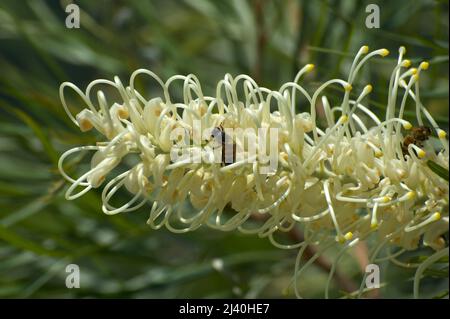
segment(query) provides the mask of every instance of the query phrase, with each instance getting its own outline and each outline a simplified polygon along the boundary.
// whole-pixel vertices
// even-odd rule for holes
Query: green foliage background
[[[430,68],[421,79],[424,103],[444,128],[448,129],[448,1],[426,0],[376,1],[323,0],[307,1],[244,0],[122,1],[75,1],[81,8],[81,29],[66,29],[65,24],[67,1],[25,1],[1,0],[0,9],[0,298],[95,297],[156,298],[213,297],[293,297],[292,289],[283,294],[293,274],[296,251],[284,251],[273,247],[267,240],[235,233],[222,233],[203,228],[190,234],[176,235],[164,230],[153,231],[145,224],[149,207],[130,214],[107,216],[101,213],[100,190],[95,190],[72,202],[65,201],[63,193],[67,186],[56,169],[57,158],[66,150],[75,146],[95,143],[95,133],[82,133],[69,121],[59,101],[58,90],[60,83],[70,80],[83,89],[91,80],[119,75],[125,83],[133,70],[143,67],[150,69],[165,79],[174,74],[197,74],[207,94],[213,94],[216,82],[226,74],[251,74],[260,84],[273,89],[292,79],[299,68],[307,63],[314,63],[317,70],[304,82],[312,89],[320,82],[336,76],[346,76],[352,55],[365,43],[372,49],[386,47],[392,52],[390,57],[373,60],[364,70],[360,85],[374,84],[371,107],[381,115],[387,95],[387,82],[399,46],[404,44],[413,63],[430,60]],[[381,266],[383,286],[380,297],[407,298],[412,296],[412,278],[414,271],[386,263]],[[448,296],[448,269],[440,267],[423,279],[421,297]],[[326,272],[314,266],[304,277],[300,290],[305,297],[322,297]],[[81,267],[81,289],[65,288],[65,266],[74,262]],[[366,5],[377,3],[381,10],[381,29],[368,29],[364,26]],[[340,270],[351,280],[359,283],[361,271],[351,255],[341,263]],[[223,259],[224,271],[218,271],[211,266],[215,258]],[[405,261],[430,252],[424,250],[407,255]],[[335,284],[332,297],[345,296]],[[156,95],[143,83],[141,90]]]

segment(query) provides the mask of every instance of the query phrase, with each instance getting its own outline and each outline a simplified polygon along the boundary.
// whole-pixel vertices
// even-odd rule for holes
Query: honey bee
[[[413,127],[408,135],[406,135],[401,146],[402,146],[402,151],[404,156],[408,155],[408,147],[410,144],[414,144],[419,147],[422,147],[424,141],[428,140],[428,139],[432,132],[431,128],[425,126],[422,126],[418,127]]]
[[[216,144],[219,144],[221,149],[221,164],[222,166],[226,166],[231,164],[235,162],[236,158],[236,145],[231,137],[227,136],[222,125],[218,125],[220,126],[214,128],[212,131],[211,137],[215,139]],[[228,155],[230,151],[229,151],[232,147],[232,158]]]

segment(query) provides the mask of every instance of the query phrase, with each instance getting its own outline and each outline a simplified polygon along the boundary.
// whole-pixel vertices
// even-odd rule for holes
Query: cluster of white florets
[[[389,92],[385,119],[379,119],[366,105],[365,99],[372,91],[372,85],[366,85],[354,100],[351,96],[352,87],[362,66],[373,56],[386,56],[389,52],[385,49],[371,51],[364,45],[356,55],[347,80],[337,79],[328,80],[311,94],[298,83],[314,66],[309,64],[302,68],[293,81],[286,83],[276,92],[259,86],[246,74],[233,77],[228,74],[217,84],[216,96],[205,96],[196,77],[176,75],[164,82],[151,71],[140,69],[131,74],[129,86],[125,88],[119,79],[93,81],[84,92],[71,83],[63,83],[60,90],[61,99],[68,116],[84,132],[94,128],[105,137],[97,145],[77,147],[63,154],[59,163],[60,172],[72,184],[66,192],[66,198],[72,200],[104,184],[102,196],[104,214],[114,214],[133,211],[151,202],[149,225],[156,229],[164,226],[174,232],[191,231],[203,225],[226,231],[237,229],[243,232],[267,236],[278,246],[286,248],[300,247],[306,243],[342,244],[348,247],[376,232],[380,245],[394,244],[405,249],[415,249],[421,242],[439,251],[447,245],[441,235],[448,233],[448,183],[432,171],[425,163],[430,160],[448,169],[449,149],[445,131],[440,129],[420,100],[419,81],[422,71],[429,67],[426,61],[415,68],[404,57],[405,49],[400,47],[398,61],[386,86]],[[219,162],[172,161],[170,154],[175,144],[170,133],[177,128],[185,129],[191,137],[198,133],[193,121],[199,121],[204,128],[220,127],[239,129],[276,128],[279,133],[276,147],[278,164],[273,174],[261,174],[259,168],[262,164],[258,156],[224,165]],[[402,142],[413,125],[403,118],[407,107],[415,112],[418,126],[426,125],[432,128],[434,140],[439,142],[438,150],[429,140],[422,144],[408,143],[406,150]],[[78,178],[69,177],[63,170],[63,162],[68,155],[85,150],[94,151],[90,169]],[[135,88],[135,78],[141,74],[150,75],[161,87],[165,95],[147,100]],[[274,241],[273,233],[287,231],[299,225],[304,229],[306,242],[285,246]],[[64,95],[65,87],[73,88],[88,106],[74,117],[69,110]],[[90,99],[91,93],[98,84],[111,86],[119,92],[122,100],[110,105],[101,90],[97,91],[97,104]],[[129,153],[139,154],[139,163],[107,181],[107,177]],[[331,107],[323,91],[333,83],[343,87],[343,96],[341,104]],[[113,207],[110,201],[122,186],[131,194],[131,199],[120,207]],[[177,80],[183,83],[183,102],[173,102],[168,88]],[[316,122],[317,106],[322,106],[326,128],[319,128]],[[193,152],[199,149],[205,154],[206,138],[188,148]],[[303,113],[297,113],[300,95],[308,104],[299,106]],[[245,153],[249,146],[244,144],[238,146]]]

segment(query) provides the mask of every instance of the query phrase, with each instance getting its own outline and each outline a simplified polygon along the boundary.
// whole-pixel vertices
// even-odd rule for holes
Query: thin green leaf
[[[431,160],[428,160],[427,162],[427,166],[436,174],[447,181],[448,183],[449,179],[449,171],[445,168],[441,166],[435,162]]]

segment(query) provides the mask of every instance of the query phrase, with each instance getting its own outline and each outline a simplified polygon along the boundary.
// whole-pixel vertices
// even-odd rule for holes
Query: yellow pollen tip
[[[367,54],[369,50],[369,47],[366,45],[361,48],[361,52],[364,54]]]
[[[411,71],[413,75],[417,74],[417,68],[412,68]]]
[[[399,52],[402,54],[406,54],[406,48],[403,46],[402,45],[399,49]]]
[[[410,200],[414,199],[416,197],[416,193],[413,191],[411,191],[407,193],[407,199]]]
[[[372,222],[370,226],[373,230],[378,228],[378,224],[379,226],[378,222],[374,221],[376,222]]]
[[[411,61],[407,59],[403,61],[401,65],[404,67],[406,67],[406,68],[410,66],[411,65]]]
[[[427,70],[429,67],[429,62],[428,62],[425,61],[421,63],[419,67],[424,70]]]
[[[373,88],[374,87],[370,84],[368,84],[367,86],[366,84],[365,91],[368,93],[372,92]]]
[[[344,86],[345,91],[349,92],[350,91],[352,90],[352,85],[348,83]]]
[[[417,153],[418,157],[420,158],[424,158],[426,156],[426,152],[424,150],[420,149]]]
[[[348,120],[348,116],[346,115],[342,115],[340,119],[341,123],[346,123]]]
[[[378,158],[382,156],[383,154],[383,152],[379,150],[377,151],[376,151],[374,155]]]
[[[441,214],[439,212],[435,212],[432,216],[433,221],[437,221],[441,219]]]
[[[447,133],[443,130],[439,130],[438,135],[439,138],[441,139],[445,139],[447,135]]]
[[[387,203],[387,202],[391,201],[391,197],[387,196],[383,196],[381,200],[383,203]]]
[[[410,122],[407,122],[403,123],[403,128],[406,130],[410,130],[412,128],[412,124]]]
[[[348,241],[352,239],[353,238],[353,234],[352,232],[348,232],[344,235],[344,239]]]
[[[413,75],[414,81],[418,81],[419,79],[419,74],[417,73]]]
[[[389,55],[390,51],[389,53],[389,50],[385,49],[381,49],[380,51],[380,55],[383,57],[384,57],[388,55]]]
[[[306,72],[308,72],[312,71],[315,67],[315,65],[313,64],[307,64],[306,67]]]

